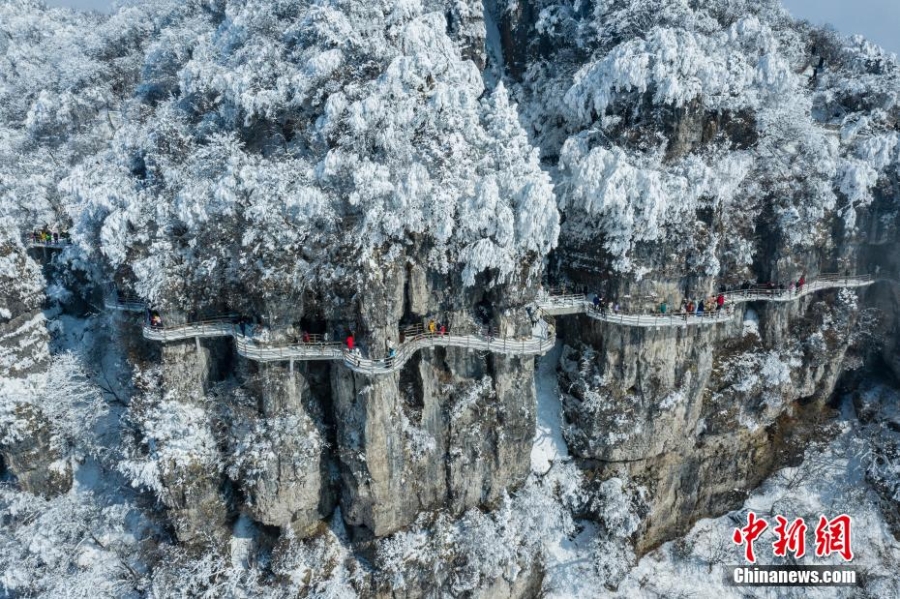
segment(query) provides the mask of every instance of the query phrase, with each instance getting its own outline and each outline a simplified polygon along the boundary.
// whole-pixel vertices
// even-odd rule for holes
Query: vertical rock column
[[[180,541],[190,545],[202,545],[221,542],[230,533],[227,524],[228,508],[222,493],[223,476],[218,470],[211,470],[208,464],[199,459],[163,476],[163,484],[167,491],[160,499],[170,510],[170,514]],[[204,409],[204,400],[214,373],[214,362],[210,350],[205,346],[191,340],[164,344],[161,350],[162,374],[166,394],[165,399]]]
[[[455,386],[447,414],[448,453],[446,457],[450,508],[459,514],[470,507],[495,504],[507,489],[512,489],[524,482],[530,470],[530,456],[535,427],[534,358],[496,354],[486,354],[483,363],[472,355],[456,357],[452,371],[456,371]],[[528,334],[521,326],[529,321],[527,316],[518,310],[500,316],[500,336],[514,337]],[[437,380],[433,383],[438,387],[441,383]]]
[[[262,415],[253,422],[249,422],[249,442],[266,449],[244,466],[240,481],[246,497],[245,511],[256,520],[272,526],[292,529],[298,536],[307,536],[313,533],[320,522],[330,514],[335,503],[330,481],[326,426],[320,400],[312,394],[307,378],[311,363],[299,362],[293,368],[284,363],[262,365],[258,376],[259,392],[262,399]]]
[[[508,357],[456,348],[437,348],[418,351],[397,374],[370,377],[356,374],[343,367],[332,369],[332,386],[342,474],[342,503],[344,519],[352,526],[364,528],[377,536],[387,535],[412,523],[421,511],[447,508],[457,514],[473,506],[495,503],[505,490],[523,481],[528,474],[531,444],[534,432],[533,357]],[[366,287],[361,311],[370,354],[377,357],[388,342],[396,342],[397,324],[402,315],[405,270],[394,268]],[[438,314],[456,324],[472,319],[467,310],[448,314],[430,300],[447,290],[429,290],[428,276],[413,266],[409,288],[411,309],[416,315]],[[511,313],[501,318],[502,329],[511,336],[527,334],[514,328],[528,322],[525,314]]]
[[[332,368],[332,387],[342,483],[341,503],[345,520],[352,526],[365,528],[378,537],[388,534],[411,523],[421,509],[439,504],[445,496],[444,475],[435,465],[437,442],[434,432],[413,428],[404,410],[400,384],[407,375],[399,373],[372,377],[357,374],[342,366]],[[396,267],[371,275],[360,302],[360,319],[370,355],[380,356],[389,343],[398,344],[398,324],[403,314],[405,274],[404,268]],[[422,408],[424,419],[433,423],[440,420],[438,407],[425,398],[427,405]],[[417,355],[403,370],[407,371],[421,358]]]

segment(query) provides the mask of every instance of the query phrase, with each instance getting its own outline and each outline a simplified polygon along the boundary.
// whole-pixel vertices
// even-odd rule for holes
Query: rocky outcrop
[[[11,240],[0,240],[0,378],[14,377],[21,378],[43,371],[49,359],[48,342],[49,338],[42,310],[44,299],[44,283],[39,265],[30,259],[22,247]]]
[[[15,406],[13,416],[16,420],[15,430],[1,431],[5,433],[0,438],[0,460],[15,477],[17,484],[23,489],[33,494],[50,497],[66,493],[72,486],[72,472],[71,465],[60,452],[53,440],[53,432],[46,416],[36,406],[23,402]],[[0,401],[7,399],[0,397]]]
[[[486,62],[485,41],[486,35],[483,14],[483,4],[481,0],[465,0],[451,3],[446,13],[448,35],[449,34],[459,47],[461,57],[473,61],[479,70],[484,70]]]
[[[24,248],[14,240],[0,238],[0,459],[0,463],[14,475],[19,486],[32,493],[45,496],[53,496],[67,491],[71,487],[72,477],[71,466],[62,454],[59,444],[53,442],[53,432],[47,417],[35,401],[43,391],[44,377],[50,358],[48,333],[42,308],[44,300],[44,283],[40,268],[27,254]],[[16,228],[3,228],[7,234]]]
[[[200,546],[216,545],[226,538],[229,531],[227,523],[229,511],[223,491],[224,479],[219,471],[210,468],[211,461],[207,453],[185,452],[181,457],[177,468],[162,469],[161,483],[166,491],[160,498],[169,510],[179,540],[187,545]],[[161,370],[166,400],[183,405],[188,409],[201,407],[214,377],[215,352],[206,345],[190,341],[163,345],[161,356]]]
[[[559,323],[570,349],[563,355],[560,388],[569,390],[564,396],[567,441],[572,452],[594,476],[604,478],[624,471],[649,490],[650,513],[637,533],[636,549],[642,552],[687,531],[697,519],[728,511],[776,467],[792,455],[792,438],[803,433],[797,421],[813,422],[835,387],[852,334],[856,313],[837,292],[827,298],[811,296],[792,304],[753,304],[727,324],[701,328],[647,329],[620,327],[585,318]]]
[[[255,379],[262,402],[261,411],[249,415],[236,427],[247,429],[238,441],[239,468],[232,474],[245,495],[244,511],[256,521],[292,531],[302,537],[310,535],[330,515],[335,503],[332,476],[333,465],[325,416],[320,399],[312,390],[307,378],[321,376],[314,366],[299,363],[295,369],[283,364],[263,365]]]
[[[236,510],[262,524],[286,530],[301,538],[316,534],[339,500],[343,519],[357,538],[383,537],[411,525],[422,512],[445,509],[456,515],[476,506],[492,506],[527,478],[534,427],[533,359],[497,356],[464,349],[440,348],[418,352],[397,374],[367,377],[334,362],[254,363],[235,356],[229,339],[163,343],[159,359],[162,402],[175,402],[193,415],[198,408],[224,454],[217,457],[202,454],[194,464],[191,455],[161,481],[161,497],[175,521],[179,540],[189,543],[222,537]],[[302,304],[268,304],[259,310],[271,322],[291,323],[283,327],[260,327],[274,338],[294,339],[310,327],[340,339],[350,330],[367,356],[384,357],[389,346],[399,346],[401,326],[436,318],[452,331],[464,331],[490,320],[499,337],[529,334],[531,323],[522,306],[534,291],[527,285],[467,288],[443,274],[431,272],[412,259],[403,258],[386,269],[367,273],[368,281],[354,297],[341,299],[308,297]],[[167,324],[186,320],[178,313],[165,315]],[[219,461],[227,465],[222,472],[214,467]],[[138,419],[156,427],[154,418]]]
[[[369,378],[338,367],[332,370],[332,392],[337,436],[336,448],[341,470],[341,506],[345,521],[360,532],[382,536],[410,525],[421,511],[446,508],[457,514],[473,506],[490,505],[527,476],[534,423],[533,361],[499,357],[453,348],[421,351],[398,374]],[[392,344],[398,344],[399,321],[433,315],[457,329],[474,325],[472,306],[479,302],[467,292],[454,292],[454,287],[414,263],[408,268],[393,268],[373,278],[360,305],[359,324],[369,352],[378,352]],[[500,312],[494,320],[500,330],[514,335],[524,314],[502,311],[503,303],[490,304]]]

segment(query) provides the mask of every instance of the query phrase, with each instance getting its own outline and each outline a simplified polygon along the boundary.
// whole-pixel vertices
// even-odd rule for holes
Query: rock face
[[[20,403],[16,408],[15,416],[18,421],[20,435],[13,437],[6,434],[0,444],[0,460],[15,477],[19,486],[30,493],[46,497],[51,497],[65,493],[72,487],[72,471],[70,466],[54,447],[51,430],[46,416],[34,406],[26,403]]]
[[[263,459],[255,460],[240,471],[236,481],[243,489],[247,499],[245,510],[253,519],[268,525],[291,529],[300,536],[308,536],[331,512],[335,503],[331,478],[332,460],[329,451],[328,432],[321,403],[312,391],[307,377],[322,376],[307,364],[298,365],[296,371],[283,364],[263,365],[258,375],[259,395],[262,399],[262,411],[247,418],[251,424],[250,443],[262,441],[268,451]]]
[[[0,240],[0,378],[10,377],[21,378],[44,370],[49,359],[48,343],[49,339],[42,310],[44,299],[44,281],[38,264],[28,257],[24,249],[11,240]]]
[[[687,531],[697,519],[727,511],[790,453],[794,437],[802,432],[794,419],[802,411],[807,422],[826,404],[842,370],[845,352],[852,335],[857,310],[835,291],[824,297],[813,295],[791,304],[754,304],[742,307],[730,323],[701,328],[647,329],[620,327],[582,317],[559,325],[570,348],[562,358],[560,388],[565,390],[566,438],[571,451],[582,460],[584,467],[602,478],[624,470],[647,488],[651,511],[638,532],[637,549],[642,552]]]
[[[867,231],[866,242],[860,252],[876,277],[876,283],[867,295],[866,307],[871,310],[872,346],[877,347],[881,362],[896,378],[900,378],[900,220],[897,215],[893,197],[883,196],[874,203],[870,211],[863,220],[862,228]]]
[[[72,480],[71,469],[51,439],[52,433],[48,419],[39,406],[33,403],[33,394],[41,392],[41,379],[50,359],[48,331],[42,309],[44,298],[44,283],[40,268],[14,239],[0,239],[0,459],[0,463],[14,475],[21,488],[38,495],[51,496],[66,492],[70,488]],[[4,226],[6,232],[16,229]]]
[[[164,343],[159,357],[162,399],[190,411],[201,410],[223,453],[187,461],[162,479],[162,501],[169,507],[181,542],[198,543],[223,537],[235,512],[242,512],[257,522],[286,530],[301,538],[315,534],[339,502],[343,519],[357,539],[382,537],[411,525],[422,512],[445,509],[456,515],[476,506],[492,506],[528,476],[534,427],[533,359],[499,356],[453,348],[426,349],[415,354],[399,372],[384,376],[361,375],[336,362],[254,363],[235,356],[231,340]],[[436,319],[454,332],[469,332],[476,326],[475,313],[492,323],[498,337],[530,334],[530,319],[520,307],[533,292],[528,285],[501,286],[487,292],[464,288],[446,275],[430,272],[411,258],[369,275],[368,282],[351,302],[308,302],[298,309],[295,305],[268,305],[261,311],[274,321],[294,323],[286,329],[272,329],[272,334],[296,337],[306,327],[322,329],[339,339],[350,329],[367,356],[380,357],[399,344],[401,326]],[[184,319],[176,314],[165,317],[169,323]],[[215,463],[227,464],[222,472],[215,471]]]
[[[459,45],[461,57],[473,61],[479,70],[484,70],[486,61],[485,44],[486,33],[483,15],[483,3],[479,0],[464,0],[451,3],[446,15],[448,32],[452,38]]]
[[[187,452],[178,468],[163,471],[161,483],[167,491],[159,497],[169,509],[179,540],[188,545],[205,545],[218,542],[225,538],[229,530],[227,526],[228,507],[222,493],[223,480],[217,471],[210,471],[210,462],[206,454]],[[214,354],[207,346],[188,341],[164,345],[161,352],[161,369],[166,399],[190,409],[202,406],[214,374]]]
[[[421,351],[396,374],[370,378],[333,366],[331,383],[341,475],[341,506],[346,523],[380,537],[409,525],[421,511],[446,507],[456,514],[470,507],[491,504],[526,475],[534,423],[533,361],[497,357],[453,348]],[[471,310],[453,309],[453,304],[478,303],[464,293],[453,294],[453,288],[414,264],[408,269],[391,269],[367,286],[358,321],[370,352],[398,341],[398,322],[433,315],[456,331],[472,325]],[[501,314],[495,322],[512,335],[518,319]]]

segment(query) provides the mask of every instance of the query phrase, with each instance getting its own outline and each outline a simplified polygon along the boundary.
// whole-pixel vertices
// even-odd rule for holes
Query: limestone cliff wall
[[[237,513],[303,537],[314,535],[338,505],[351,533],[359,539],[384,536],[409,526],[423,511],[448,510],[455,515],[475,506],[491,507],[528,477],[535,413],[533,358],[504,357],[453,348],[420,351],[397,373],[385,376],[363,376],[335,362],[255,363],[236,356],[230,339],[166,343],[156,352],[151,341],[137,357],[145,368],[158,368],[161,400],[202,409],[219,444],[219,471],[206,456],[195,464],[184,464],[163,480],[162,500],[168,507],[181,542],[198,543],[220,540]],[[258,309],[270,322],[291,323],[271,330],[288,339],[309,328],[338,337],[351,330],[367,355],[378,358],[398,343],[401,326],[435,318],[453,330],[466,330],[489,321],[504,336],[530,332],[530,321],[523,307],[535,291],[529,284],[464,289],[453,277],[429,271],[410,257],[368,274],[368,284],[344,301],[311,297],[300,303],[266,304]],[[167,323],[191,320],[187,314],[166,313]]]
[[[832,394],[843,367],[845,352],[852,339],[857,311],[837,292],[827,292],[787,304],[753,304],[742,307],[730,323],[709,327],[645,329],[621,327],[582,317],[558,323],[569,347],[562,357],[560,373],[566,419],[566,440],[585,468],[602,478],[624,472],[648,489],[650,512],[637,534],[636,545],[640,552],[685,532],[698,519],[728,511],[790,454],[805,429],[797,421],[813,422]]]
[[[0,420],[0,466],[13,474],[22,488],[37,495],[51,496],[65,492],[71,487],[72,471],[52,441],[49,419],[31,395],[41,392],[41,375],[46,372],[50,360],[49,335],[43,309],[45,284],[39,263],[28,255],[25,249],[14,239],[0,238],[0,407],[5,412]]]

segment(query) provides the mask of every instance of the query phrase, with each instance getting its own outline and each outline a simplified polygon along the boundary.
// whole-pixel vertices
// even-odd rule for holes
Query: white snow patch
[[[743,327],[743,336],[752,335],[758,337],[760,336],[759,329],[759,318],[757,313],[751,308],[747,308],[744,316]]]
[[[554,462],[568,459],[569,454],[562,432],[562,408],[556,370],[562,349],[562,343],[557,343],[556,347],[544,357],[540,359],[535,379],[537,402],[537,417],[535,438],[531,454],[532,471],[542,475],[547,473]]]

